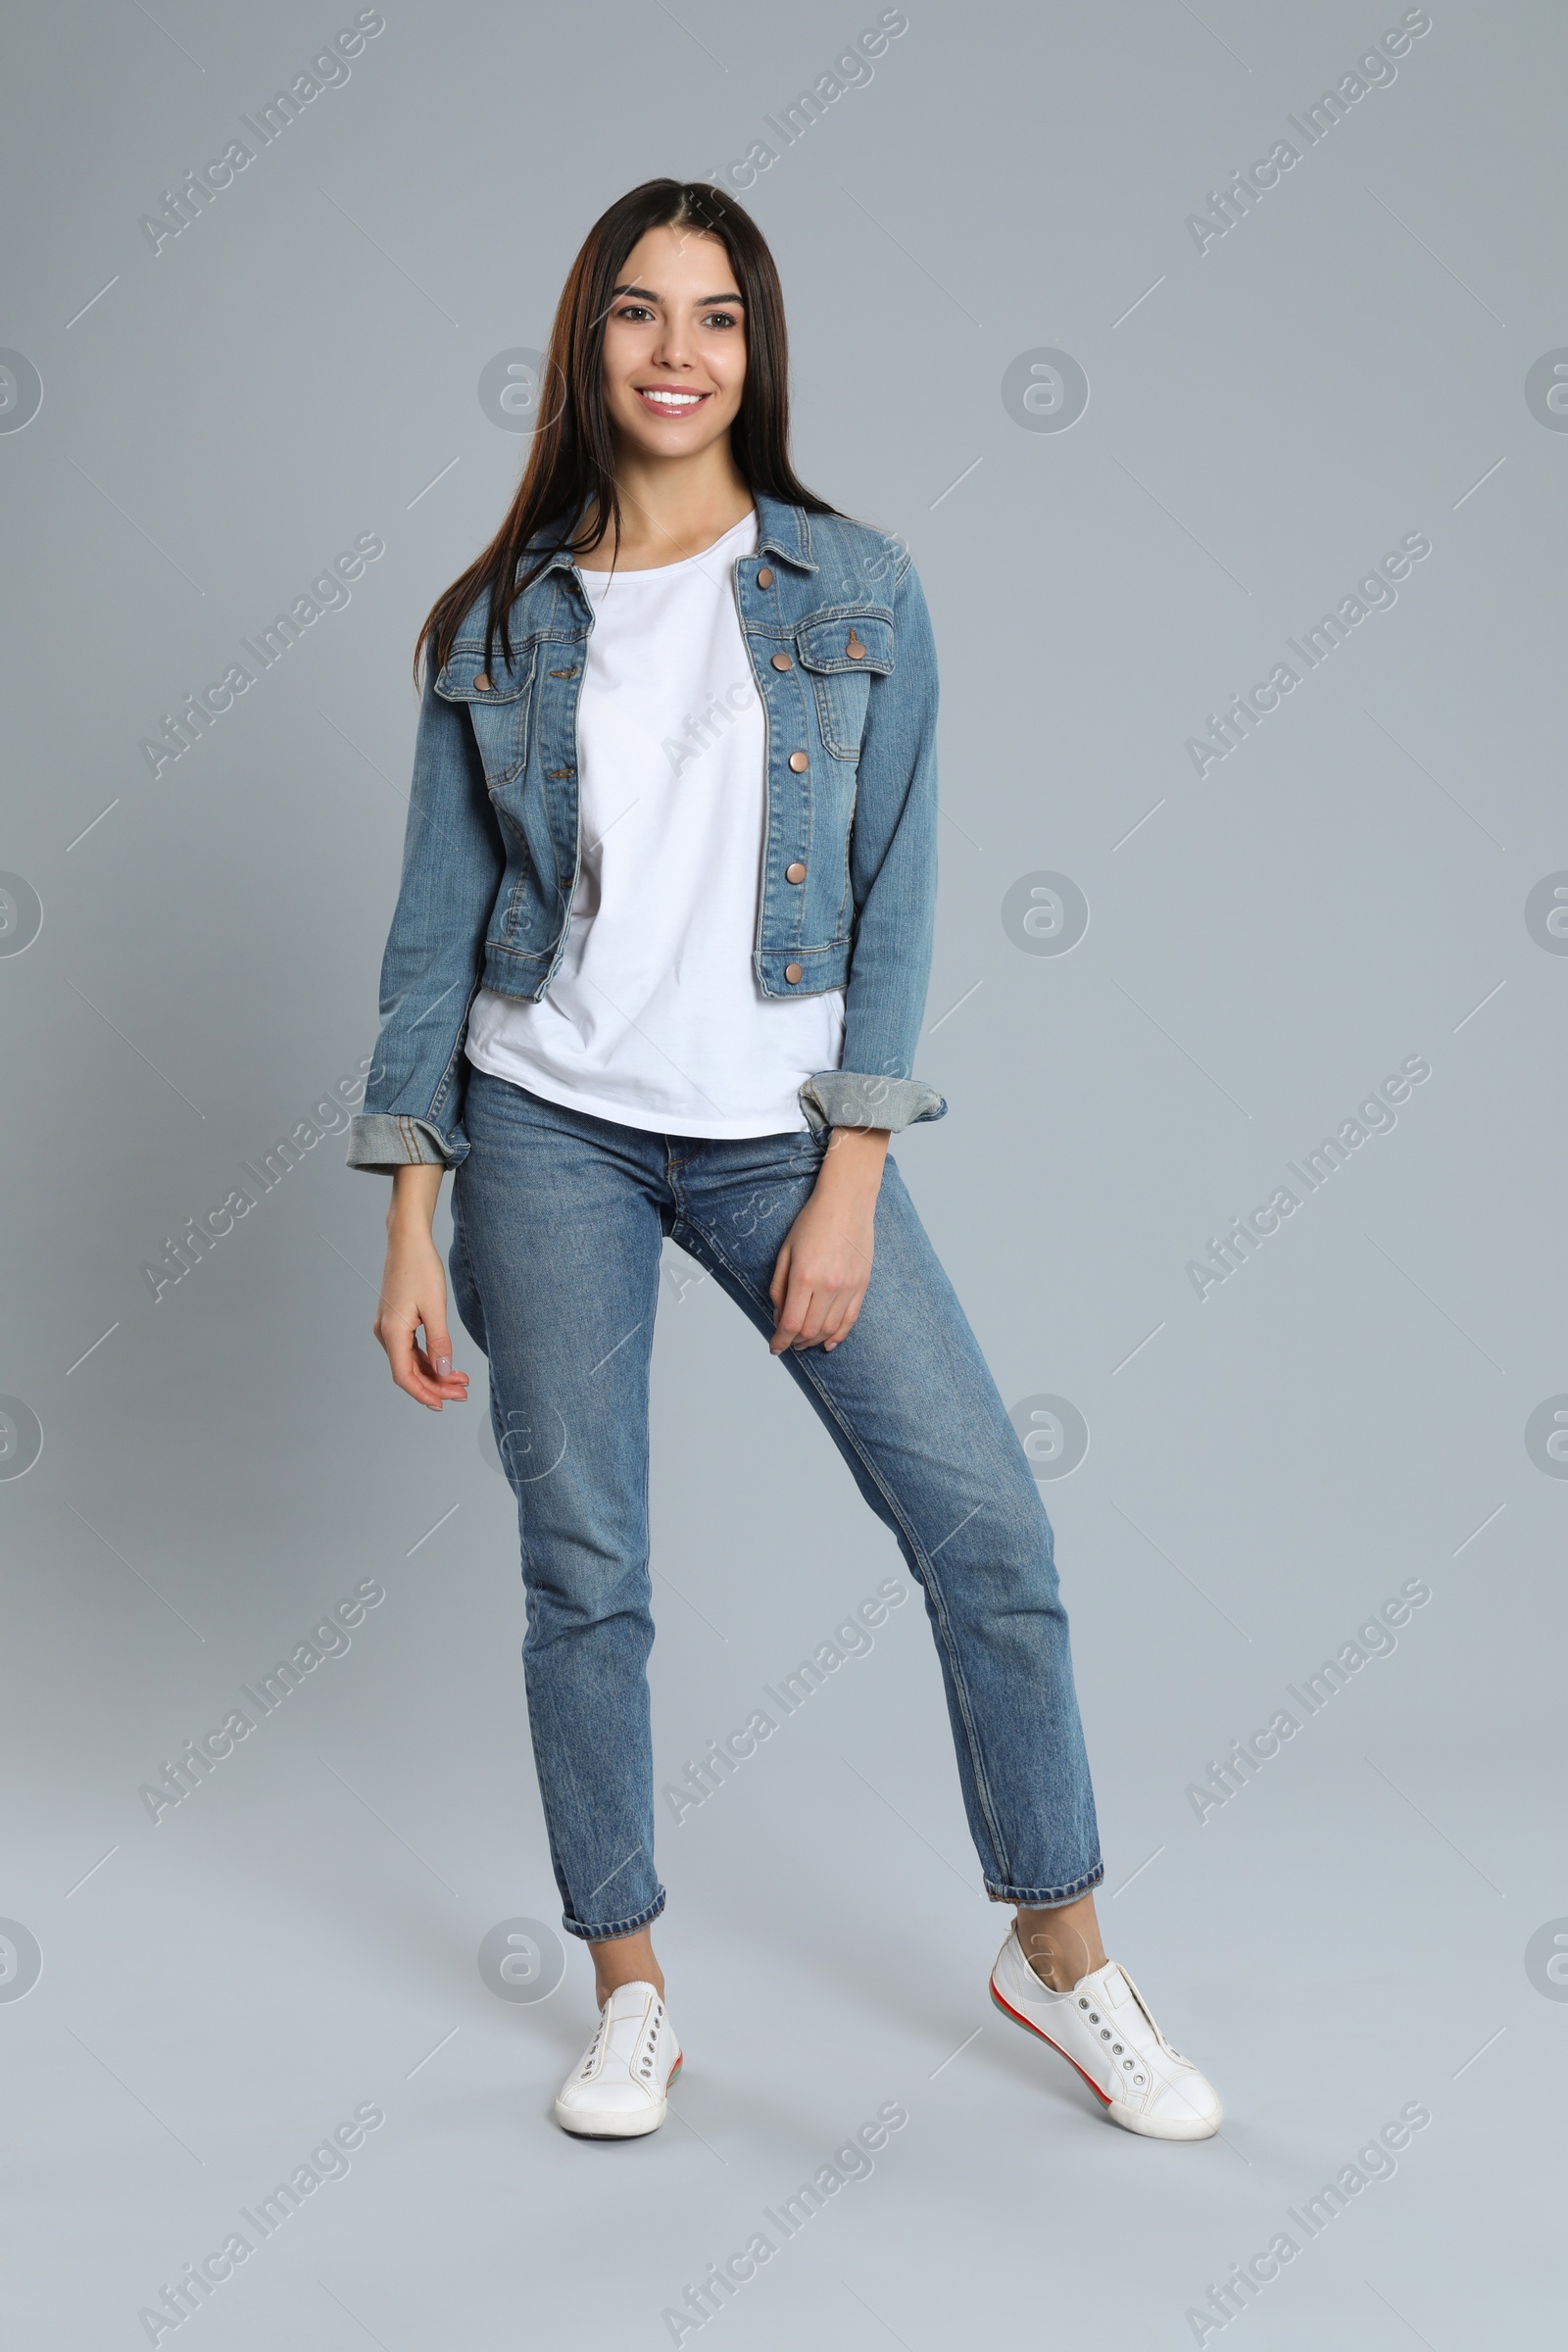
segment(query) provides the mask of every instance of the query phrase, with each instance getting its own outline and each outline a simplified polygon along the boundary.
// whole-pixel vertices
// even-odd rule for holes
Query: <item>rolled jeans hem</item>
[[[1103,1864],[1099,1862],[1091,1872],[1065,1887],[1027,1887],[997,1886],[988,1880],[984,1882],[989,1900],[1009,1902],[1029,1908],[1047,1908],[1062,1906],[1075,1900],[1101,1884],[1104,1876]]]
[[[662,1912],[667,1899],[666,1890],[661,1886],[656,1899],[638,1913],[622,1921],[606,1925],[587,1926],[576,1921],[566,1914],[563,1913],[563,1925],[567,1933],[585,1941],[594,1942],[629,1936],[644,1928]]]

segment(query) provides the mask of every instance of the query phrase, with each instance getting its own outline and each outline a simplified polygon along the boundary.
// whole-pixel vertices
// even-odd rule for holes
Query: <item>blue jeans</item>
[[[654,1861],[655,1797],[646,1662],[651,1645],[648,1494],[649,1367],[663,1236],[699,1262],[766,1337],[775,1328],[767,1292],[779,1247],[810,1193],[828,1139],[807,1133],[728,1140],[664,1137],[555,1104],[475,1069],[467,1086],[468,1153],[455,1172],[451,1269],[460,1319],[488,1359],[495,1435],[518,1502],[527,1617],[523,1655],[534,1756],[566,1931],[593,1941],[644,1928],[665,1905]],[[876,1206],[873,1273],[857,1324],[839,1348],[787,1350],[779,1360],[822,1419],[870,1507],[892,1531],[924,1597],[943,1674],[964,1803],[987,1892],[995,1899],[1051,1907],[1080,1896],[1103,1876],[1050,1526],[1030,1467],[966,1320],[890,1156]]]

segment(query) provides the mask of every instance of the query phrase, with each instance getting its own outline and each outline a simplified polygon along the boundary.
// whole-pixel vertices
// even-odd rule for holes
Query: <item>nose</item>
[[[656,339],[652,357],[656,365],[675,370],[688,370],[695,364],[687,343],[686,331],[678,320],[666,316]]]

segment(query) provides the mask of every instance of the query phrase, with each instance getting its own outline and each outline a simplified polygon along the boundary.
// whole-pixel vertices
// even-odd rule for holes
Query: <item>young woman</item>
[[[423,686],[400,893],[382,964],[380,1039],[349,1163],[394,1177],[377,1335],[398,1387],[436,1412],[468,1392],[454,1362],[433,1212],[444,1170],[455,1169],[451,1266],[460,1319],[488,1361],[495,1433],[520,1511],[529,1724],[565,1929],[591,1947],[601,2023],[555,2105],[568,2132],[632,2137],[659,2127],[681,2057],[649,1930],[666,1898],[656,1874],[649,1702],[648,1375],[662,1238],[672,1237],[751,1318],[818,1414],[921,1586],[941,1663],[963,1795],[988,1895],[1016,1909],[990,1986],[1002,2009],[1071,2061],[1116,2123],[1155,2138],[1205,2138],[1222,2113],[1210,2084],[1166,2040],[1127,1974],[1103,1952],[1092,1893],[1103,1873],[1049,1524],[1026,1456],[887,1149],[890,1135],[947,1108],[914,1067],[934,918],[937,675],[928,612],[906,548],[808,493],[788,460],[786,332],[776,266],[754,221],[708,186],[657,179],[630,191],[592,227],[562,294],[524,480],[493,544],[437,602],[422,630]]]

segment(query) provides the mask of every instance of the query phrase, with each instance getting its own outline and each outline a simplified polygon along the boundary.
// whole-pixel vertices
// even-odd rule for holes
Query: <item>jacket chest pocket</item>
[[[540,649],[538,639],[514,645],[512,665],[502,665],[499,646],[492,669],[485,670],[483,648],[455,649],[435,681],[435,690],[445,701],[466,705],[488,790],[492,793],[514,780],[525,764],[528,747],[528,728]]]
[[[797,654],[802,669],[811,676],[823,743],[833,757],[854,761],[859,756],[872,677],[889,673],[895,666],[893,626],[886,616],[876,612],[844,611],[808,617],[796,631]]]

